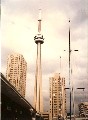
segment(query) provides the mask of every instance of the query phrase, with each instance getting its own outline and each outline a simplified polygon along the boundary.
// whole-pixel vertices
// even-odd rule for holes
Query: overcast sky
[[[61,73],[62,77],[65,77],[66,81],[66,86],[68,86],[68,34],[69,24],[68,22],[70,17],[71,23],[70,22],[71,34],[71,65],[72,71],[71,80],[74,80],[75,94],[76,98],[78,95],[78,90],[75,89],[78,87],[85,87],[87,92],[88,90],[88,58],[88,0],[7,0],[2,0],[2,7],[1,26],[2,31],[1,52],[1,66],[2,64],[1,70],[4,75],[6,74],[6,67],[7,58],[8,54],[12,54],[14,52],[19,53],[23,55],[27,63],[27,70],[26,91],[26,99],[33,105],[34,87],[35,77],[35,73],[37,46],[34,41],[34,37],[37,33],[38,25],[38,14],[40,7],[42,10],[42,33],[45,39],[44,40],[44,44],[42,44],[42,80],[43,86],[44,108],[45,110],[49,110],[48,106],[49,104],[49,77],[53,76],[55,72],[60,72],[60,55],[61,57]],[[86,99],[88,99],[88,95],[86,91],[84,95]],[[80,50],[78,52],[74,52],[75,48],[76,49]],[[83,90],[80,90],[80,95],[82,91]],[[81,98],[82,100],[82,96],[81,94]]]

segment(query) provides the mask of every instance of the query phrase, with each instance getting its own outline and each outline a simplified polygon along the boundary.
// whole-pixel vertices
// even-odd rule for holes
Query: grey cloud
[[[82,70],[86,70],[87,68],[87,63],[88,65],[87,61],[83,62],[82,61],[78,62],[77,60],[76,64],[75,64],[77,68],[81,68]]]
[[[72,18],[72,20],[74,24],[75,27],[80,26],[80,25],[83,21],[84,23],[87,18],[86,12],[85,12],[87,7],[87,3],[86,5],[87,1],[85,0],[86,1],[78,0],[64,0],[60,1],[62,0],[57,1],[59,0],[53,1],[48,1],[46,0],[41,2],[41,8],[42,6],[44,8],[43,12],[44,10],[45,14],[49,14],[49,12],[56,11],[54,12],[58,12],[58,10],[62,12],[67,15],[68,19],[69,19],[71,13],[74,12],[75,14],[74,18]],[[22,1],[18,0],[19,1],[14,1],[8,0],[8,2],[4,1],[2,1],[2,6],[4,6],[4,9],[5,7],[7,13],[11,15],[19,15],[19,14],[21,15],[26,14],[24,15],[28,14],[27,15],[31,13],[32,17],[37,17],[38,9],[39,5],[37,4],[39,4],[39,0],[36,1],[38,2],[32,1],[29,2],[28,0],[24,1],[26,2]],[[69,14],[69,15],[66,14],[70,13]]]
[[[82,7],[84,6],[85,9],[86,2],[84,0],[84,2],[81,0],[76,0],[78,1],[74,0],[75,1],[71,0],[63,0],[62,1],[60,0],[51,1],[51,0],[46,1],[48,0],[42,1],[40,2],[39,0],[35,1],[33,0],[33,1],[31,0],[30,2],[27,0],[26,1],[20,0],[22,1],[18,0],[19,1],[15,0],[17,1],[13,0],[15,1],[8,0],[8,2],[3,0],[2,1],[2,5],[6,7],[9,12],[15,12],[13,11],[18,12],[23,12],[21,13],[26,12],[28,12],[29,13],[31,9],[31,12],[36,11],[37,8],[38,10],[39,5],[44,8],[45,11],[49,11],[48,10],[52,11],[52,10],[56,12],[57,9],[62,10],[65,12],[69,11],[68,12],[72,11],[77,10]]]
[[[63,9],[65,14],[66,14],[66,10],[67,10],[68,13],[67,13],[69,16],[68,17],[72,16],[71,17],[71,21],[73,22],[72,28],[73,27],[75,28],[80,27],[80,25],[84,23],[86,25],[87,25],[87,21],[86,23],[88,16],[88,12],[87,14],[88,8],[88,1],[86,0],[82,1],[84,0],[73,0],[75,1],[71,0],[68,0],[66,4],[63,4],[64,7],[61,8]],[[72,14],[72,13],[74,13],[73,17]],[[66,1],[62,2],[62,3],[66,3],[64,2]]]
[[[42,70],[43,74],[48,74],[56,72],[55,71],[58,67],[55,61],[51,60],[53,61],[44,61],[42,64]]]
[[[47,102],[48,101],[49,103],[49,95],[46,95],[45,93],[44,97],[43,97],[45,102]]]
[[[44,111],[49,111],[49,102],[47,101],[45,102],[44,103]]]
[[[84,23],[84,26],[87,26],[88,25],[87,20],[88,16],[85,11],[79,10],[78,10],[73,20],[74,26],[75,27],[79,26]],[[84,30],[85,30],[85,29],[84,28]]]
[[[4,0],[1,0],[3,1],[0,0],[3,5],[4,4],[8,1]]]
[[[70,8],[73,12],[74,11],[75,14],[72,20],[73,24],[72,27],[77,28],[75,27],[80,27],[80,25],[84,23],[84,26],[87,26],[88,22],[87,24],[88,12],[87,14],[88,8],[88,1],[86,0],[82,1],[84,0],[78,0],[72,3],[74,3],[73,7],[72,5],[73,10]]]
[[[88,90],[87,92],[84,90],[85,91],[81,90],[76,90],[74,95],[75,97],[75,103],[78,103],[84,101],[86,102],[88,99]]]
[[[34,64],[29,62],[28,64],[27,62],[27,73],[31,74],[31,73],[35,75],[36,66],[35,62]]]
[[[44,100],[45,101],[49,101],[49,97],[46,97],[45,95]]]
[[[88,89],[88,80],[87,79],[85,80],[81,79],[83,80],[80,80],[76,82],[75,82],[74,86],[76,87],[74,88],[83,88]]]
[[[47,97],[45,96],[43,100],[44,102],[44,111],[48,111],[49,109],[49,96]]]
[[[33,105],[33,96],[30,96],[26,95],[25,97],[30,104]]]
[[[31,11],[34,15],[35,13],[37,8],[36,3],[37,2],[31,1],[29,2],[28,0],[24,1],[24,0],[19,1],[21,0],[15,0],[17,1],[13,0],[14,1],[8,0],[8,2],[6,1],[2,1],[2,5],[5,10],[6,8],[6,13],[12,15],[19,15],[20,14],[21,15],[26,14],[24,15],[29,14],[30,14]],[[30,3],[31,3],[31,4],[30,5]]]
[[[6,65],[8,54],[12,54],[10,53],[15,52],[9,48],[7,48],[3,46],[1,46],[1,64],[2,66],[6,66]]]
[[[82,69],[81,72],[76,74],[75,76],[74,74],[74,79],[77,80],[86,80],[88,77],[87,73],[85,73]]]

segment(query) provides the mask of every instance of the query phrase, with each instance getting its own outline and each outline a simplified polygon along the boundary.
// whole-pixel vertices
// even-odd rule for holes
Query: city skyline
[[[47,103],[49,106],[48,98],[49,100],[49,77],[54,75],[53,74],[53,73],[58,72],[60,72],[60,59],[59,59],[61,55],[61,74],[66,78],[67,84],[68,85],[68,31],[69,25],[68,21],[70,17],[71,23],[70,25],[71,29],[71,48],[72,50],[77,49],[80,51],[76,52],[72,51],[71,58],[72,77],[75,81],[75,88],[79,86],[80,87],[86,87],[87,89],[88,84],[87,79],[88,81],[88,75],[87,77],[88,71],[87,67],[88,65],[88,55],[87,57],[88,51],[88,45],[87,38],[88,40],[87,31],[88,31],[87,24],[87,17],[88,13],[87,0],[83,1],[82,0],[78,0],[78,1],[74,0],[74,3],[72,0],[64,1],[66,0],[60,1],[62,0],[48,1],[40,1],[38,0],[34,1],[30,0],[30,1],[26,0],[25,2],[21,0],[17,1],[12,0],[14,1],[9,0],[8,2],[3,0],[2,1],[2,15],[1,19],[2,23],[2,34],[1,55],[2,72],[5,76],[6,70],[6,62],[8,54],[15,52],[22,54],[27,62],[28,63],[27,78],[26,98],[32,103],[34,91],[35,74],[36,60],[36,44],[34,43],[34,39],[33,39],[36,33],[37,29],[38,10],[41,6],[42,12],[42,32],[45,38],[45,42],[43,46],[42,47],[42,76],[43,88],[44,104],[47,111]],[[64,50],[67,50],[67,51],[64,52]],[[31,95],[31,99],[30,101],[30,97]]]

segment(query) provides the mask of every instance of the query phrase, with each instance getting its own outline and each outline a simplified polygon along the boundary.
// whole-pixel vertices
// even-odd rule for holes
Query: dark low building
[[[32,120],[32,118],[35,118],[36,112],[36,111],[32,106],[25,98],[20,95],[14,86],[9,83],[2,73],[1,74],[0,78],[1,80],[1,120]]]
[[[44,112],[43,111],[42,116],[44,119],[45,120],[49,120],[49,112]]]

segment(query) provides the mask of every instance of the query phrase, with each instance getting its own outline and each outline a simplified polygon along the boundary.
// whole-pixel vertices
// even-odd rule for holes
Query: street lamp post
[[[70,25],[69,28],[69,83],[70,95],[70,120],[71,120],[71,95],[72,91],[71,78],[71,52],[72,52],[71,48],[70,39]],[[77,50],[73,50],[74,51],[79,51]],[[69,22],[70,24],[70,19]],[[66,51],[65,49],[64,51]]]

